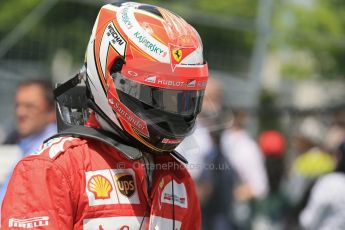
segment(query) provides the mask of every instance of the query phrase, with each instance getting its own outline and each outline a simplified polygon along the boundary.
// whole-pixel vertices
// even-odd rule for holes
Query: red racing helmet
[[[128,3],[109,4],[102,7],[95,22],[86,53],[86,66],[87,84],[90,90],[92,99],[108,122],[120,132],[157,152],[172,151],[187,135],[192,132],[197,114],[200,112],[204,93],[208,77],[208,68],[203,58],[203,47],[199,35],[195,29],[179,16],[163,8],[146,4],[127,2]]]

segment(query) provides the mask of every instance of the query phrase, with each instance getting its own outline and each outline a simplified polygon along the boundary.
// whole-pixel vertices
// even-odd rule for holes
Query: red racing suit
[[[45,143],[37,153],[23,159],[17,164],[9,184],[2,206],[2,229],[21,229],[25,228],[66,230],[71,229],[103,230],[162,229],[183,229],[187,230],[200,229],[201,216],[200,209],[193,182],[184,165],[169,155],[156,155],[152,157],[155,164],[146,167],[143,159],[130,161],[115,149],[104,143],[90,139],[83,139],[68,137],[60,137],[52,139]],[[147,171],[153,171],[152,175]]]

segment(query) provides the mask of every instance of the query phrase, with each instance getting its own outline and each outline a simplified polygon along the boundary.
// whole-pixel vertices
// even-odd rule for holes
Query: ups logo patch
[[[133,176],[130,174],[123,173],[119,173],[114,176],[116,181],[117,187],[121,194],[125,195],[123,196],[131,197],[135,192],[135,184]]]

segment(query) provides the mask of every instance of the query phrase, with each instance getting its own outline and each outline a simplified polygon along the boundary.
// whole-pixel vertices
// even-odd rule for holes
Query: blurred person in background
[[[334,112],[332,115],[332,121],[330,126],[327,130],[325,134],[324,143],[324,145],[327,151],[332,154],[336,153],[339,150],[337,149],[340,144],[345,138],[345,109]]]
[[[7,138],[3,144],[13,144],[18,145],[22,152],[23,157],[35,152],[43,142],[45,140],[57,132],[56,127],[55,103],[52,86],[50,82],[36,79],[28,80],[22,82],[17,86],[15,98],[15,108],[16,128]],[[2,184],[0,191],[0,203],[2,203],[10,177],[12,173],[13,166],[10,166],[9,176],[7,178]]]
[[[344,141],[340,144],[337,155],[337,163],[334,172],[325,175],[318,179],[313,188],[307,205],[300,215],[299,221],[302,228],[308,230],[343,230],[345,226],[345,155],[345,138]]]
[[[286,191],[287,189],[290,204],[292,208],[289,218],[290,227],[298,225],[298,217],[301,211],[305,206],[309,198],[310,192],[317,179],[321,176],[332,171],[335,166],[335,162],[330,154],[323,150],[322,143],[325,131],[320,121],[319,121],[313,117],[306,117],[301,123],[296,133],[292,144],[297,154],[296,158],[292,161],[292,166],[290,171]]]
[[[286,144],[286,140],[284,136],[281,132],[274,130],[268,130],[263,132],[259,135],[258,142],[261,150],[264,156],[265,160],[265,167],[268,178],[269,190],[267,197],[263,201],[258,203],[258,212],[255,219],[256,224],[258,227],[257,229],[273,230],[278,230],[283,228],[283,224],[285,220],[285,216],[288,210],[287,203],[288,205],[286,196],[282,190],[282,183],[284,178],[285,170],[285,162]]]
[[[251,229],[251,219],[254,213],[253,206],[255,201],[263,199],[267,195],[268,189],[268,184],[263,157],[259,147],[255,140],[250,135],[245,128],[247,120],[247,114],[242,110],[234,110],[233,115],[233,121],[232,125],[229,129],[225,130],[221,137],[221,147],[225,157],[237,174],[239,182],[234,191],[234,195],[236,202],[234,212],[235,217],[243,229]]]
[[[211,230],[226,229],[236,229],[231,214],[231,210],[233,199],[233,191],[236,178],[236,174],[223,154],[220,147],[220,137],[225,127],[229,124],[226,120],[226,115],[223,102],[224,90],[220,81],[216,78],[210,78],[207,85],[204,98],[202,110],[198,118],[197,127],[194,133],[188,137],[178,146],[177,150],[183,154],[188,159],[189,163],[188,168],[196,183],[198,195],[201,204],[202,212],[202,228]]]
[[[15,101],[15,107],[16,129],[11,132],[5,140],[4,144],[17,144],[22,150],[24,156],[35,151],[45,139],[56,133],[55,101],[54,100],[53,89],[50,82],[42,80],[33,79],[24,81],[19,84],[16,90]]]

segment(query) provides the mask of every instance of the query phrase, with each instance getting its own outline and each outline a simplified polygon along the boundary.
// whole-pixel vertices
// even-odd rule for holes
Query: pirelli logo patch
[[[24,228],[24,229],[28,228],[32,228],[48,226],[49,224],[49,217],[47,216],[40,216],[42,217],[37,217],[25,219],[22,219],[10,218],[8,222],[8,227],[11,228]]]

